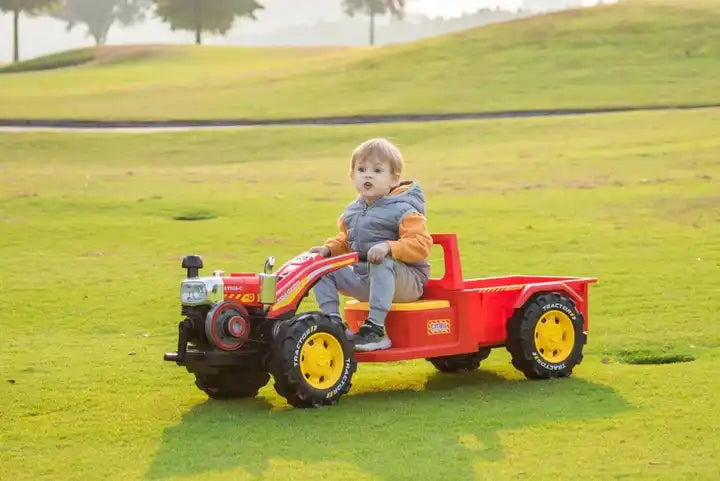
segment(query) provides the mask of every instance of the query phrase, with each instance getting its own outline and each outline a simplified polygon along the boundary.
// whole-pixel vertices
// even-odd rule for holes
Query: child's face
[[[392,187],[398,183],[399,179],[399,174],[392,174],[389,163],[375,158],[367,158],[357,162],[352,173],[352,179],[357,190],[360,195],[367,203],[371,203],[383,196],[387,195]]]

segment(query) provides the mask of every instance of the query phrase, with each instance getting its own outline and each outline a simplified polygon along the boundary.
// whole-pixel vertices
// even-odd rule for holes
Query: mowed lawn
[[[720,111],[618,114],[547,119],[351,127],[273,128],[163,134],[0,134],[0,255],[3,259],[0,367],[0,480],[148,479],[197,480],[585,479],[716,480],[720,474],[719,334],[720,281]],[[431,231],[458,233],[466,278],[521,273],[597,276],[601,281],[591,288],[590,330],[585,359],[570,379],[529,382],[511,367],[506,350],[496,349],[478,372],[458,375],[439,374],[425,361],[360,366],[349,394],[337,406],[316,410],[293,410],[267,385],[256,400],[209,401],[183,369],[161,360],[164,352],[176,349],[181,255],[195,252],[204,256],[206,270],[259,270],[268,254],[284,260],[332,235],[336,216],[354,194],[347,178],[349,152],[361,139],[387,135],[405,151],[407,177],[419,180],[427,192]],[[682,355],[692,362],[654,365],[629,364],[625,361],[667,360]],[[209,218],[193,222],[173,220],[180,215]]]
[[[86,65],[28,73],[0,73],[0,118],[64,118],[111,120],[311,117],[337,115],[468,112],[502,110],[624,106],[719,104],[718,80],[720,76],[720,4],[715,0],[628,0],[617,4],[544,15],[470,30],[398,46],[341,49],[170,47],[149,46],[116,47],[69,53],[28,62],[26,69],[73,59],[96,58]]]

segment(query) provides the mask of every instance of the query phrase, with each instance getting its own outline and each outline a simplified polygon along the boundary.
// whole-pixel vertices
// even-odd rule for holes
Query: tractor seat
[[[414,302],[402,303],[395,303],[391,304],[390,312],[399,311],[415,311],[437,309],[449,307],[449,302],[446,300],[419,300]],[[345,304],[346,311],[369,311],[369,303],[351,300]]]

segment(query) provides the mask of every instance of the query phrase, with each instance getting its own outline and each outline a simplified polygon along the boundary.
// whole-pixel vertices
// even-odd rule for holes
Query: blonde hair
[[[403,158],[401,152],[395,145],[385,138],[374,138],[365,141],[355,148],[352,154],[350,174],[353,175],[354,170],[357,163],[370,158],[375,158],[390,165],[392,175],[401,175],[403,167]]]

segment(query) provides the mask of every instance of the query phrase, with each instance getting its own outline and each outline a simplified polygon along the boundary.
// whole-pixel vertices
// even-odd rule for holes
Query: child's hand
[[[326,246],[318,246],[310,249],[309,250],[310,253],[317,253],[326,258],[329,257],[330,253],[330,249]]]
[[[390,246],[387,242],[383,242],[375,245],[368,250],[367,256],[368,262],[375,264],[379,264],[383,262],[384,258],[387,256],[390,251]]]

